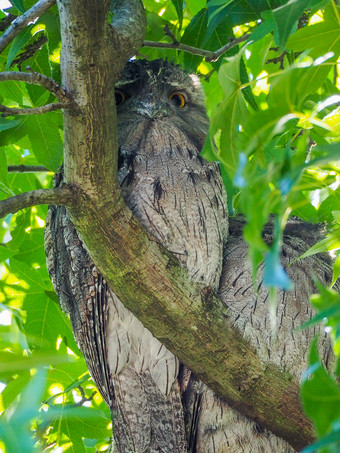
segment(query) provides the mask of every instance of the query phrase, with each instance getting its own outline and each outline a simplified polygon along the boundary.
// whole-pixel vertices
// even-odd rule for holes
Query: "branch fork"
[[[30,72],[11,71],[1,72],[0,75],[0,81],[20,81],[40,86],[53,94],[57,98],[59,102],[45,105],[45,106],[33,108],[11,108],[0,104],[0,111],[3,117],[14,115],[30,115],[41,114],[65,108],[74,112],[78,110],[78,107],[71,95],[53,79],[34,71],[30,67],[26,67]]]

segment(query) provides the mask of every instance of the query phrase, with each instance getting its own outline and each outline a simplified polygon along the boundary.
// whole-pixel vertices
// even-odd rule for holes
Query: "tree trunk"
[[[257,339],[251,348],[241,336],[245,333],[233,328],[228,309],[230,295],[225,299],[226,289],[221,292],[225,305],[206,287],[192,283],[185,271],[173,256],[144,231],[124,203],[117,180],[117,132],[115,127],[114,84],[124,63],[138,48],[142,41],[145,27],[145,20],[139,0],[113,2],[115,9],[112,29],[107,20],[109,1],[58,0],[63,43],[62,58],[63,86],[74,98],[78,111],[65,111],[65,182],[74,192],[73,201],[68,204],[70,216],[91,256],[82,278],[90,290],[92,280],[103,283],[103,288],[114,287],[116,293],[129,310],[184,363],[232,407],[287,441],[297,449],[310,442],[313,437],[311,426],[304,416],[299,403],[297,383],[289,372],[282,373],[276,364],[260,362],[255,352],[261,352],[264,345],[258,348]],[[186,417],[191,445],[199,447],[204,431],[199,420],[204,420],[203,395],[186,377],[182,385],[187,401]],[[90,349],[87,361],[97,383],[108,403],[112,405],[113,392],[101,353],[93,355]],[[238,281],[243,283],[236,296],[251,290],[251,273],[242,270],[240,277],[231,271],[227,288],[233,288]],[[105,339],[102,332],[86,332],[88,338],[95,337],[93,345],[101,351],[105,351]],[[84,304],[76,307],[77,327],[82,327],[82,317],[87,316],[89,307],[85,298]],[[65,227],[72,243],[73,252],[83,246],[73,233]],[[96,315],[105,322],[105,305]],[[244,243],[239,237],[237,248],[246,253]],[[106,279],[102,278],[93,264],[92,258]],[[228,252],[226,263],[233,255],[234,249]],[[242,312],[235,321],[236,327],[242,318]],[[60,266],[58,272],[65,273],[66,268]],[[198,409],[200,417],[191,417]],[[270,357],[277,364],[281,360]],[[70,261],[62,258],[65,266]],[[76,283],[69,281],[70,289]],[[269,328],[267,319],[265,326],[267,332]],[[281,299],[286,303],[286,293]]]

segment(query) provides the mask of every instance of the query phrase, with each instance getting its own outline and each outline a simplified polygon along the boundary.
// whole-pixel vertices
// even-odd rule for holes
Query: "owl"
[[[261,270],[257,290],[253,289],[251,271],[247,262],[247,248],[240,234],[236,233],[228,240],[228,215],[226,194],[218,165],[204,160],[199,156],[209,129],[202,88],[198,76],[185,73],[179,66],[163,60],[135,60],[127,63],[115,88],[118,124],[119,147],[118,178],[125,202],[144,227],[168,250],[176,256],[193,281],[209,286],[217,292],[228,307],[234,324],[256,348],[262,360],[270,361],[299,376],[306,361],[308,343],[301,332],[292,333],[292,328],[312,316],[306,294],[311,293],[311,277],[289,306],[288,295],[280,292],[277,312],[278,328],[277,336],[271,334],[266,303],[268,294],[261,283]],[[211,391],[150,333],[116,296],[114,287],[109,287],[89,256],[64,207],[50,206],[46,222],[45,241],[48,269],[62,308],[70,315],[74,335],[96,385],[112,412],[116,452],[181,453],[229,453],[294,452],[288,444],[237,413]],[[304,242],[301,238],[301,243],[286,244],[287,262],[303,248]],[[299,275],[299,263],[292,267],[292,277]],[[62,170],[55,178],[56,186],[62,182]],[[325,339],[325,358],[329,350]],[[324,266],[320,263],[320,274],[324,273]]]
[[[135,60],[127,64],[116,86],[116,99],[119,141],[119,181],[125,202],[141,223],[166,249],[173,253],[187,270],[193,281],[203,283],[217,291],[222,271],[223,250],[228,236],[228,216],[225,191],[217,163],[207,163],[200,155],[208,129],[208,121],[204,105],[204,96],[198,76],[185,73],[179,66],[162,60]],[[119,452],[186,452],[187,446],[179,380],[179,363],[177,358],[160,343],[121,302],[97,270],[75,230],[65,209],[54,206],[49,209],[45,238],[48,268],[62,307],[70,316],[75,336],[95,383],[112,411],[115,425],[115,438]],[[56,179],[56,185],[60,184],[60,175]]]

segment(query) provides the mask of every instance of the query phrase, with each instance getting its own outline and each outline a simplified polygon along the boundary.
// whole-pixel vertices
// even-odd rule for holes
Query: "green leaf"
[[[30,116],[26,117],[25,124],[25,129],[32,145],[32,150],[38,162],[53,171],[56,171],[61,164],[63,152],[63,146],[61,136],[59,131],[60,113],[54,112],[46,114]]]
[[[1,394],[3,404],[5,408],[8,408],[17,397],[20,394],[31,378],[31,376],[28,370],[24,370],[17,376],[9,382],[7,384],[5,388]]]
[[[20,279],[25,281],[34,292],[40,292],[46,290],[51,290],[51,285],[50,281],[47,281],[46,269],[34,268],[23,262],[21,262],[12,257],[9,266],[11,271]]]
[[[182,37],[181,42],[185,44],[200,48],[204,40],[207,27],[208,14],[208,10],[205,8],[200,11],[197,14],[191,21],[187,27]],[[201,57],[187,53],[185,53],[184,58],[184,63],[185,69],[189,72],[195,72],[198,65],[201,61]]]
[[[325,221],[330,222],[334,220],[333,214],[331,214],[335,211],[340,211],[340,192],[339,187],[338,189],[330,194],[321,204],[318,210],[319,218],[321,222]]]
[[[308,417],[311,418],[316,427],[317,433],[320,437],[330,432],[333,422],[340,418],[340,389],[322,365],[317,352],[317,340],[315,339],[311,346],[309,360],[310,366],[302,377],[301,390],[301,394],[304,410]]]
[[[32,228],[23,233],[24,239],[17,251],[15,259],[21,262],[23,262],[32,267],[37,266],[41,267],[45,267],[46,256],[44,249],[44,232],[43,228]]]
[[[320,451],[320,449],[328,446],[332,446],[338,450],[340,446],[340,430],[334,430],[333,432],[323,437],[318,441],[307,447],[302,450],[301,453],[310,453]]]
[[[333,265],[333,275],[331,285],[332,286],[335,284],[340,275],[340,253],[338,252],[336,260]]]
[[[255,111],[259,110],[257,103],[257,102],[253,93],[250,86],[248,84],[242,91],[243,94],[245,99]],[[244,58],[240,58],[240,80],[242,84],[247,84],[249,83],[249,79],[247,71],[244,60]]]
[[[0,121],[0,131],[1,131],[12,128],[19,124],[21,122],[17,120],[13,120],[6,118],[2,118],[1,116]]]
[[[304,254],[299,257],[299,259],[305,258],[316,254],[329,251],[336,250],[340,248],[340,226],[333,230],[329,236],[316,243],[316,244],[307,250]]]
[[[11,3],[22,13],[24,13],[26,10],[23,3],[23,0],[11,0]]]
[[[69,321],[60,309],[56,296],[49,291],[45,293],[35,294],[34,297],[27,295],[24,300],[23,309],[27,311],[27,319],[25,325],[25,331],[28,336],[32,348],[36,348],[43,351],[55,350],[58,338],[64,338],[68,346],[77,353],[78,349],[75,343],[71,327]]]
[[[273,10],[273,16],[276,22],[279,38],[279,51],[283,51],[288,38],[297,25],[298,21],[302,14],[304,10],[312,7],[316,0],[309,0],[301,2],[300,0],[290,0],[287,4]]]
[[[182,24],[183,20],[183,0],[171,0],[176,10],[178,17],[180,25]]]
[[[31,30],[33,26],[31,25],[22,30],[18,35],[17,35],[13,41],[9,51],[6,66],[6,71],[8,71],[11,65],[17,54],[27,43],[31,38],[32,37]]]
[[[36,368],[40,366],[45,366],[56,365],[68,362],[72,363],[75,359],[69,355],[56,354],[55,352],[43,353],[34,353],[29,357],[17,354],[7,351],[0,351],[0,376],[11,376],[14,374],[18,374],[24,370]]]
[[[27,60],[27,64],[34,71],[49,77],[51,77],[51,68],[49,60],[48,49],[46,43],[34,56],[34,57]],[[50,93],[43,87],[31,84],[27,84],[27,91],[29,95],[32,102],[33,107],[45,105],[47,103],[50,96]],[[37,38],[43,32],[39,32],[39,33],[35,34],[34,38]],[[52,95],[52,103],[55,98]]]
[[[220,144],[220,161],[231,179],[233,179],[235,173],[238,166],[238,157],[240,149],[239,136],[239,126],[248,116],[244,99],[241,91],[240,72],[240,63],[241,53],[230,59],[220,67],[218,74],[219,81],[224,93],[224,99],[215,110],[211,119],[210,131],[211,137],[214,137],[217,131],[221,129]]]
[[[326,9],[324,15],[324,21],[298,30],[295,34],[290,37],[287,43],[287,48],[294,51],[303,51],[307,49],[311,49],[309,55],[316,59],[330,52],[334,54],[332,60],[337,58],[340,53],[340,41],[339,37],[340,31],[340,25],[337,19],[333,6],[329,5]],[[338,5],[337,12],[339,15],[340,9]]]
[[[1,161],[0,170],[0,182],[7,186],[8,184],[8,180],[7,159],[6,154],[4,148],[0,148],[0,163]],[[1,128],[1,123],[0,126]]]

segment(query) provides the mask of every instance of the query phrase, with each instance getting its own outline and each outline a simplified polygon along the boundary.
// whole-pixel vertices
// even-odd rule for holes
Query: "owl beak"
[[[132,106],[132,110],[139,115],[149,119],[160,119],[169,116],[171,112],[168,105],[164,104],[159,101],[155,102],[151,101],[147,101],[141,102],[141,101],[136,103],[136,104]]]

